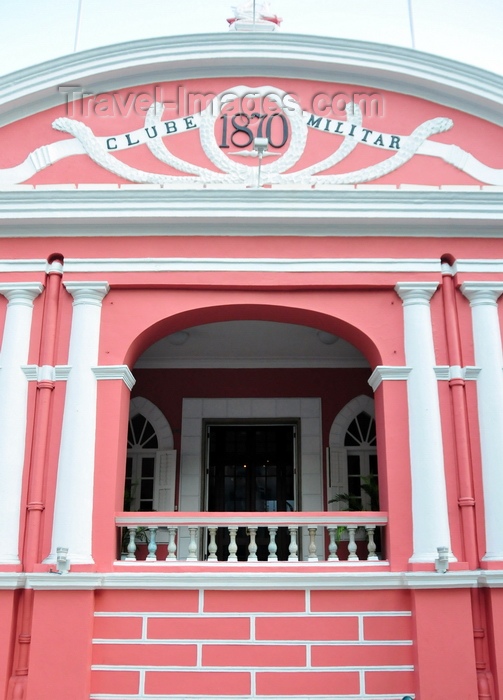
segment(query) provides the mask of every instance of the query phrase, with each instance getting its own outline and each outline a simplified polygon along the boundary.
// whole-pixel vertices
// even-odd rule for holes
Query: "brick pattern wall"
[[[94,635],[91,698],[95,700],[165,698],[311,698],[356,698],[388,700],[414,694],[413,654],[410,605],[406,592],[396,591],[208,591],[108,591],[97,594]]]

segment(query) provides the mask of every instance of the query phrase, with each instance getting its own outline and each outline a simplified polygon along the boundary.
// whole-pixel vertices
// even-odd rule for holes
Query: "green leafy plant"
[[[360,485],[361,491],[365,493],[369,497],[370,503],[370,511],[379,511],[379,499],[378,480],[377,475],[373,474],[360,477]],[[347,493],[336,494],[336,496],[328,502],[330,503],[335,502],[346,504],[346,508],[343,510],[352,511],[364,511],[362,497]]]

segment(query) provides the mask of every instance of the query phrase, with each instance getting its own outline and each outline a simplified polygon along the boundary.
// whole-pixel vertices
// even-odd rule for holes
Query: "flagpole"
[[[82,12],[82,6],[83,0],[78,0],[78,8],[76,28],[73,52],[77,52],[78,41],[80,29],[81,20]]]
[[[415,41],[414,26],[413,21],[412,0],[408,0],[409,23],[410,32],[412,48],[414,49],[416,48]]]

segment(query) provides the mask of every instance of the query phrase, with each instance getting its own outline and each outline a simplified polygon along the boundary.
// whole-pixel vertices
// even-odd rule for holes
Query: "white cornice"
[[[175,589],[274,589],[279,588],[283,590],[300,589],[376,590],[409,588],[422,589],[470,588],[480,586],[501,588],[503,584],[503,572],[459,571],[450,571],[443,575],[433,572],[398,572],[380,571],[364,572],[356,571],[348,572],[340,571],[336,565],[324,563],[302,564],[303,572],[291,571],[292,564],[274,565],[274,571],[245,571],[224,565],[217,571],[205,562],[198,567],[193,565],[189,572],[185,563],[180,562],[169,565],[164,562],[162,572],[134,572],[128,571],[101,574],[95,573],[70,573],[64,576],[48,573],[37,573],[22,575],[9,575],[10,585],[0,586],[6,588],[22,587],[26,580],[26,587],[40,590],[63,589],[67,590],[120,589],[160,590]],[[119,566],[131,564],[120,561]]]
[[[375,392],[384,380],[391,380],[395,381],[402,380],[407,380],[412,368],[404,366],[377,366],[372,373],[368,381],[369,384]]]
[[[133,388],[136,381],[132,373],[127,365],[111,365],[107,366],[97,366],[91,368],[97,380],[122,380],[130,391]]]
[[[386,235],[404,235],[403,225],[407,225],[407,235],[433,237],[440,236],[499,237],[503,235],[503,196],[500,188],[452,190],[447,189],[435,190],[385,189],[347,186],[305,191],[296,189],[276,188],[259,190],[249,189],[156,189],[139,186],[125,188],[49,189],[20,186],[0,190],[0,236],[20,236],[181,235],[313,235],[317,236]]]
[[[0,572],[0,590],[12,590],[25,587],[26,576],[24,573],[6,572]]]
[[[352,40],[282,33],[270,35],[221,33],[154,38],[101,47],[59,58],[12,73],[0,79],[1,125],[64,101],[56,86],[76,84],[95,92],[152,82],[222,76],[292,77],[378,87],[414,95],[463,110],[499,124],[503,123],[500,106],[503,99],[503,79],[495,74],[445,58],[401,47]]]
[[[160,273],[187,272],[248,272],[271,273],[327,273],[332,274],[351,273],[368,274],[385,273],[393,275],[410,273],[431,274],[440,276],[441,264],[440,259],[430,258],[241,258],[236,257],[218,258],[132,258],[66,258],[64,266],[66,274]],[[43,259],[0,259],[0,273],[42,273],[47,262]],[[460,267],[465,268],[472,273],[483,273],[503,274],[503,259],[488,260],[465,260]],[[463,289],[473,286],[477,288],[501,288],[502,281],[464,282]],[[434,281],[419,284],[432,287],[438,283]],[[67,379],[65,374],[56,374],[56,378]],[[393,277],[388,284],[393,286],[397,283]],[[447,378],[442,374],[443,369],[439,369],[439,378]],[[30,379],[35,378],[32,371]]]

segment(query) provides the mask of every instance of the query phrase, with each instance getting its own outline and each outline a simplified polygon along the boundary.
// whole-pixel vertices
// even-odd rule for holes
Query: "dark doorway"
[[[207,506],[209,511],[242,512],[269,512],[276,511],[287,512],[296,510],[295,485],[296,424],[208,424],[207,429],[207,463],[208,467]],[[269,537],[267,528],[259,528],[257,535],[258,550],[257,555],[260,561],[267,559]],[[286,559],[288,554],[287,528],[280,528],[277,537],[279,559]],[[238,559],[246,561],[248,538],[243,527],[238,533]],[[219,556],[225,560],[229,538],[225,529],[220,527],[218,544]]]

